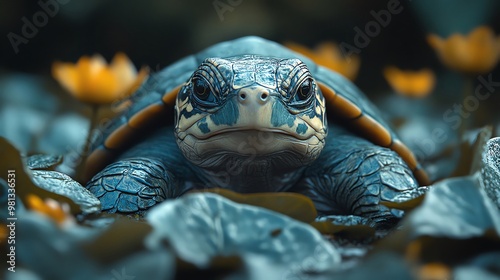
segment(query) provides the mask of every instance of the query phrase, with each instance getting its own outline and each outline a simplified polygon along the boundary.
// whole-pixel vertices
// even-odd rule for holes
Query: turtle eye
[[[199,78],[194,78],[193,81],[193,88],[194,92],[199,99],[203,101],[208,101],[209,98],[211,93],[211,89],[205,79]]]
[[[313,98],[310,97],[313,95],[314,91],[314,82],[312,78],[310,77],[306,77],[306,78],[302,80],[299,85],[294,88],[296,89],[292,91],[293,95],[290,101],[290,105],[298,109],[304,109],[308,107],[311,103],[313,99]]]
[[[299,86],[297,94],[297,98],[301,101],[308,99],[312,92],[312,82],[310,78],[309,78],[305,80],[304,80],[300,86]]]
[[[194,99],[199,106],[210,108],[216,106],[218,103],[218,99],[215,93],[211,84],[203,77],[196,76],[192,80],[192,88]]]

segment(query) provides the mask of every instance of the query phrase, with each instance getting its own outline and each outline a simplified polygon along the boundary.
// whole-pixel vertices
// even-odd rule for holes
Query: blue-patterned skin
[[[391,201],[400,192],[420,188],[405,162],[392,150],[378,146],[350,132],[341,121],[327,117],[324,98],[317,83],[322,82],[387,128],[393,140],[399,139],[387,125],[375,107],[354,85],[338,74],[319,66],[278,44],[256,37],[246,37],[215,45],[195,55],[184,58],[151,77],[131,99],[135,103],[129,110],[109,124],[95,149],[114,154],[113,161],[90,180],[86,187],[100,198],[104,211],[129,213],[143,211],[165,199],[177,197],[192,189],[222,187],[241,192],[290,191],[306,194],[311,198],[320,214],[359,215],[383,224],[401,218],[401,212],[392,210],[382,205],[381,201]],[[181,84],[181,89],[170,94],[177,94],[175,104],[168,115],[158,119],[156,126],[140,132],[137,140],[125,149],[113,151],[104,146],[105,141],[112,133],[139,112],[152,104],[164,105],[165,95]],[[298,95],[301,87],[309,90],[308,94]]]

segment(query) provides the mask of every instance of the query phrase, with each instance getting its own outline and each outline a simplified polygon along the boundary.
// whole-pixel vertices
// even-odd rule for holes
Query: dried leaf
[[[215,193],[231,200],[235,202],[250,205],[261,207],[283,214],[303,222],[310,223],[314,221],[317,216],[317,212],[311,199],[301,194],[284,192],[278,193],[260,193],[242,194],[231,191],[227,189],[215,188],[214,189],[196,190],[192,192],[206,192]]]
[[[312,222],[311,226],[318,230],[321,233],[327,235],[332,235],[342,237],[344,237],[355,240],[368,240],[375,237],[375,228],[371,227],[367,225],[354,225],[350,226],[342,225],[335,225],[330,222],[326,221],[322,221],[320,222]]]
[[[254,270],[265,263],[271,263],[273,267],[284,266],[287,270],[294,269],[300,271],[304,269],[325,272],[340,263],[340,256],[336,249],[319,233],[308,225],[269,210],[248,205],[239,204],[221,196],[210,193],[191,193],[174,200],[166,201],[151,209],[148,214],[147,219],[154,229],[145,242],[147,249],[157,248],[167,240],[178,256],[184,260],[194,264],[200,268],[208,267],[213,257],[239,255],[244,260],[246,269]],[[273,236],[277,229],[281,229],[281,233]],[[276,271],[267,271],[273,273]]]
[[[473,144],[468,143],[470,142],[465,141],[460,144],[460,157],[458,161],[458,164],[451,177],[455,177],[471,175],[478,171],[480,166],[481,158],[485,144],[491,137],[493,128],[490,126],[486,126],[480,130],[474,140]]]
[[[381,201],[380,203],[385,206],[391,208],[403,210],[407,212],[412,210],[419,206],[424,201],[426,191],[428,191],[429,187],[421,187],[419,188],[401,192],[391,201]]]
[[[59,155],[55,155],[35,154],[37,155],[33,155],[26,158],[26,163],[28,168],[34,170],[54,170],[55,167],[61,163],[62,163],[63,157]]]
[[[101,234],[95,239],[82,245],[83,250],[93,259],[100,263],[110,263],[119,259],[123,258],[123,256],[131,254],[143,248],[143,243],[146,236],[151,232],[152,228],[148,223],[134,220],[116,215],[116,221],[112,224]]]
[[[81,212],[80,207],[70,199],[66,197],[47,191],[36,186],[26,172],[20,155],[16,148],[12,145],[4,138],[0,136],[0,154],[2,154],[3,158],[0,162],[0,169],[1,171],[0,178],[3,178],[8,183],[8,170],[15,170],[15,185],[16,197],[22,201],[24,205],[28,205],[28,195],[33,194],[41,198],[50,198],[63,203],[67,203],[70,207],[71,214],[76,214]]]

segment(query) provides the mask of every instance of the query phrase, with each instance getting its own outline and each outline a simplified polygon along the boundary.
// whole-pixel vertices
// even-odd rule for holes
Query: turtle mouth
[[[260,129],[254,128],[228,128],[215,131],[203,139],[207,139],[219,135],[230,135],[236,133],[248,134],[250,137],[255,136],[264,137],[262,138],[271,137],[276,134],[280,135],[287,136],[299,139],[304,140],[304,139],[299,138],[297,134],[291,133],[288,131],[283,130],[274,128],[258,128]]]
[[[259,162],[266,162],[275,168],[291,170],[309,163],[317,158],[324,145],[324,141],[314,134],[304,139],[299,139],[297,134],[279,129],[242,129],[241,127],[214,131],[201,139],[192,134],[188,134],[182,139],[178,138],[177,140],[179,147],[186,158],[199,167],[217,170],[224,170],[229,163],[234,162],[239,162],[238,166],[245,166],[252,163]]]
[[[286,130],[273,128],[247,128],[236,127],[232,128],[227,128],[221,129],[205,135],[192,135],[200,140],[207,140],[213,137],[222,136],[229,136],[239,134],[244,135],[248,135],[249,138],[253,137],[257,137],[264,142],[266,142],[268,138],[271,138],[277,135],[284,137],[289,137],[295,140],[306,140],[312,137],[312,135],[299,135],[295,133]]]
[[[185,139],[181,141],[182,145],[186,145],[201,157],[206,157],[211,155],[223,153],[238,154],[243,156],[256,155],[267,156],[285,151],[290,151],[302,155],[307,155],[312,148],[321,145],[322,141],[313,135],[304,139],[298,138],[296,134],[277,129],[223,129],[212,133],[202,139],[198,138],[194,135],[190,134]]]

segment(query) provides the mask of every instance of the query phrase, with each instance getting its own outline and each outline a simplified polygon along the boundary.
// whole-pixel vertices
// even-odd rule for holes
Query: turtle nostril
[[[268,98],[268,94],[264,92],[264,93],[261,94],[261,100],[264,101]]]

